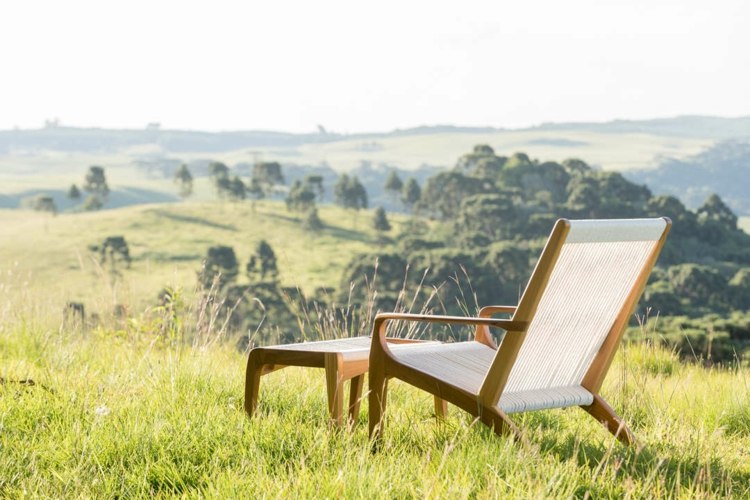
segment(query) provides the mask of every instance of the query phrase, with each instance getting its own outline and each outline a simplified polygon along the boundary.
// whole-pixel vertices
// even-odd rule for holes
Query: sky
[[[310,1],[209,1],[5,0],[0,6],[0,130],[38,128],[51,118],[66,126],[138,128],[155,121],[165,129],[315,131],[319,125],[338,133],[370,132],[439,124],[520,128],[545,123],[643,119],[692,114],[727,116],[750,116],[750,30],[746,29],[750,8],[749,0],[661,0],[389,1],[324,0]]]

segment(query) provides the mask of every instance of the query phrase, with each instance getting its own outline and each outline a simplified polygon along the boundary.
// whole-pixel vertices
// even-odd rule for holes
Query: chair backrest
[[[508,333],[501,344],[485,383],[491,390],[495,404],[503,391],[512,392],[582,385],[593,392],[598,390],[633,310],[642,292],[671,224],[667,218],[608,220],[559,220],[555,227],[516,311],[513,319],[530,322],[526,334]],[[493,366],[504,362],[505,367]]]

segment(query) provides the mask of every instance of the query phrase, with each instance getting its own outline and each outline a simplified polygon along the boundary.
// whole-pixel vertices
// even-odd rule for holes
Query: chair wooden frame
[[[499,407],[499,401],[535,313],[571,227],[570,221],[561,218],[555,225],[518,306],[487,306],[482,308],[477,317],[462,317],[404,314],[378,314],[374,322],[370,360],[369,387],[369,432],[372,439],[379,440],[383,432],[383,420],[386,404],[388,379],[397,378],[455,405],[474,416],[498,434],[509,434],[520,438],[520,431],[510,419]],[[477,393],[472,392],[401,362],[391,352],[385,341],[387,325],[395,321],[410,321],[470,325],[476,327],[475,341],[498,350]],[[625,445],[633,444],[635,440],[633,433],[598,392],[611,364],[630,317],[642,293],[671,226],[669,218],[663,218],[667,224],[640,271],[632,288],[624,301],[609,331],[579,385],[594,395],[590,405],[580,406]],[[506,333],[499,347],[495,345],[489,333],[489,327],[504,329]],[[496,319],[491,316],[503,313],[511,314],[513,319]]]

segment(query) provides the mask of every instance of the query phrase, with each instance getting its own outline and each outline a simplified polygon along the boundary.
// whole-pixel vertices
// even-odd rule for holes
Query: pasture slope
[[[261,240],[267,240],[277,255],[281,284],[311,293],[318,287],[338,286],[344,267],[352,255],[368,250],[377,245],[377,236],[372,228],[372,211],[356,213],[333,206],[319,207],[319,214],[325,226],[320,232],[310,233],[301,229],[300,215],[288,211],[280,201],[260,201],[254,208],[250,202],[236,203],[207,202],[140,205],[97,212],[50,214],[16,210],[0,210],[0,258],[3,268],[0,272],[0,286],[23,288],[25,294],[47,301],[50,308],[59,312],[67,301],[94,303],[93,311],[107,314],[115,304],[125,305],[131,312],[155,304],[160,290],[167,286],[192,290],[197,282],[196,277],[210,246],[227,245],[234,248],[241,270]],[[108,236],[125,236],[133,260],[130,269],[118,265],[119,276],[113,280],[106,265],[101,267],[98,254],[89,250],[88,246],[99,244]],[[397,234],[405,217],[391,215],[392,234]]]
[[[576,408],[513,416],[525,433],[521,443],[496,436],[452,407],[447,421],[436,423],[429,395],[396,382],[392,386],[384,445],[372,454],[366,428],[367,403],[351,432],[334,431],[328,425],[322,373],[292,368],[269,375],[263,384],[258,416],[249,422],[242,411],[245,355],[223,341],[220,321],[188,340],[185,326],[196,320],[192,309],[180,316],[156,309],[150,314],[134,314],[123,321],[88,329],[60,322],[64,300],[83,300],[92,310],[112,308],[115,303],[131,304],[134,310],[155,302],[157,290],[168,283],[191,287],[207,247],[218,244],[233,245],[242,264],[260,239],[267,239],[278,253],[282,283],[309,288],[337,283],[348,256],[376,244],[368,210],[358,216],[334,207],[321,207],[320,214],[327,227],[317,236],[301,232],[298,221],[277,202],[262,202],[253,210],[250,204],[191,203],[135,207],[92,213],[52,216],[20,211],[0,211],[0,262],[7,266],[0,274],[0,479],[0,497],[119,497],[168,496],[251,497],[569,498],[674,497],[750,497],[750,369],[739,366],[706,369],[698,364],[681,364],[674,353],[656,347],[657,332],[644,331],[639,343],[622,346],[602,392],[632,427],[640,444],[624,449],[588,415]],[[110,235],[124,235],[131,246],[134,264],[113,282],[86,247]],[[397,233],[402,219],[392,218]]]
[[[57,327],[36,313],[35,303],[43,296],[31,293],[22,309],[0,310],[0,375],[7,381],[0,385],[0,497],[134,497],[157,496],[285,498],[687,498],[748,497],[750,493],[750,372],[745,368],[721,370],[681,364],[672,353],[644,344],[626,346],[620,351],[602,392],[632,427],[640,443],[627,449],[580,409],[557,410],[513,416],[525,434],[521,442],[497,436],[453,407],[444,423],[435,422],[430,396],[395,381],[391,386],[384,444],[373,454],[367,435],[367,403],[352,431],[338,431],[328,427],[323,372],[292,368],[268,375],[262,384],[258,414],[249,422],[242,410],[245,356],[207,335],[200,343],[184,344],[175,336],[159,336],[157,325],[133,321],[118,330],[103,328],[85,332]],[[33,379],[35,385],[12,382]]]

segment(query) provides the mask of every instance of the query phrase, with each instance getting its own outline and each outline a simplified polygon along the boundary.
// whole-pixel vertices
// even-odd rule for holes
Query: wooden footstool
[[[372,341],[371,337],[355,337],[342,339],[253,348],[250,352],[247,364],[244,409],[251,418],[256,408],[260,382],[260,377],[276,370],[289,366],[316,367],[325,369],[328,404],[332,422],[339,427],[342,423],[344,381],[351,379],[349,402],[349,420],[355,422],[358,415],[362,394],[364,374],[368,370],[370,347]],[[387,339],[396,348],[408,348],[409,344],[431,342],[407,339],[394,339]],[[445,402],[435,397],[435,412],[442,417],[445,413]]]

